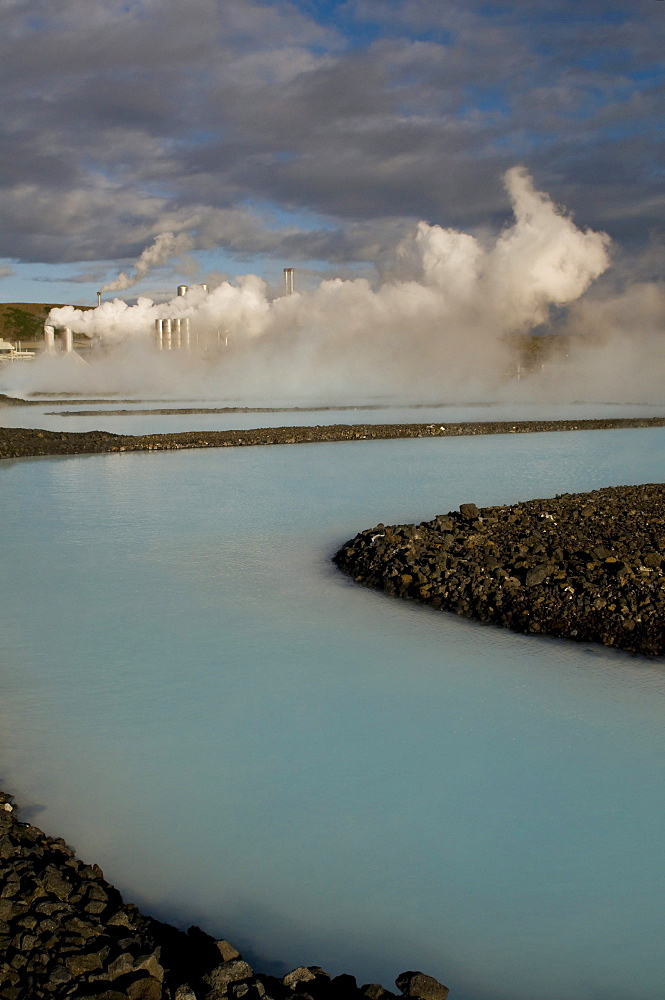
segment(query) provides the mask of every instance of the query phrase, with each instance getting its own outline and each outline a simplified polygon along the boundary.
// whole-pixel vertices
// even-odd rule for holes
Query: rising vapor
[[[593,379],[592,398],[602,398],[607,386],[613,391],[662,394],[659,381],[648,377],[652,341],[662,343],[662,325],[641,338],[641,351],[626,347],[634,341],[629,312],[620,302],[596,303],[580,298],[609,265],[609,239],[604,233],[581,229],[543,193],[536,190],[526,169],[510,169],[504,177],[515,220],[489,244],[467,234],[420,221],[411,237],[394,249],[400,273],[373,288],[367,280],[324,280],[312,291],[270,299],[265,281],[253,274],[222,284],[207,293],[196,287],[164,304],[142,297],[132,306],[117,298],[87,312],[70,307],[53,309],[48,321],[96,339],[106,360],[76,373],[81,391],[154,391],[252,399],[271,397],[359,398],[378,393],[413,397],[420,393],[445,401],[505,397],[507,391],[556,398],[583,398]],[[550,340],[566,346],[552,362],[517,384],[515,339],[536,329],[542,334],[554,307],[560,320],[561,307],[570,307],[567,337]],[[155,319],[187,318],[199,351],[158,353],[154,346]],[[135,273],[187,244],[179,237],[164,233],[141,257]],[[662,309],[662,289],[638,295],[644,314]],[[631,356],[631,383],[614,370]]]
[[[171,232],[165,232],[158,235],[152,244],[143,251],[135,264],[133,273],[121,272],[116,279],[102,287],[101,292],[122,291],[132,287],[154,269],[168,263],[172,259],[189,251],[193,245],[191,237],[185,233],[175,234]]]

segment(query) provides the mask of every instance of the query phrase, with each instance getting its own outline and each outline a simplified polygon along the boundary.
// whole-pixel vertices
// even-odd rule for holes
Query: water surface
[[[8,427],[37,427],[50,430],[81,431],[102,430],[120,434],[144,434],[210,430],[246,429],[259,427],[348,424],[510,421],[525,420],[602,419],[662,416],[665,411],[661,405],[596,403],[558,404],[504,402],[465,404],[448,404],[382,401],[360,406],[333,404],[291,407],[288,400],[278,399],[267,402],[266,407],[274,407],[273,412],[264,411],[242,412],[243,403],[238,400],[180,401],[176,400],[116,401],[103,398],[96,402],[62,398],[23,406],[12,405],[0,407],[0,425]],[[180,412],[191,407],[210,410],[202,413]],[[149,412],[159,408],[175,410],[172,414]],[[216,412],[220,407],[227,408],[225,412]]]
[[[421,520],[471,501],[481,505],[663,479],[665,429],[632,430],[33,459],[3,463],[4,511],[0,723],[3,785],[43,809],[34,819],[99,864],[127,897],[183,925],[196,921],[268,963],[311,964],[389,985],[400,970],[420,967],[453,987],[453,1000],[586,1000],[615,994],[625,1000],[652,1000],[661,993],[665,800],[663,760],[664,665],[591,646],[516,635],[360,589],[333,570],[329,557],[345,539],[371,524]]]

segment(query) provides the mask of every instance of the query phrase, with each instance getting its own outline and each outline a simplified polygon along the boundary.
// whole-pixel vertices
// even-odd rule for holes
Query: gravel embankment
[[[299,967],[280,979],[255,972],[228,941],[216,940],[194,926],[186,933],[142,915],[136,907],[124,903],[119,892],[105,880],[99,866],[83,864],[62,840],[51,838],[34,826],[19,821],[12,797],[0,792],[0,997],[4,1000],[85,1000],[244,1000],[390,1000],[396,995],[375,984],[359,986],[350,974],[332,978],[318,967]],[[448,990],[434,979],[421,973],[403,973],[395,982],[402,996],[419,997],[423,1000],[445,1000]]]
[[[584,494],[569,494],[512,505],[479,509],[472,503],[418,525],[380,525],[362,532],[340,549],[333,559],[340,569],[360,583],[446,611],[528,633],[545,634],[604,644],[647,656],[665,655],[665,484],[610,487]]]
[[[212,448],[342,441],[440,437],[561,431],[623,429],[665,426],[665,417],[652,418],[546,421],[403,424],[367,424],[262,428],[244,430],[210,431],[144,435],[122,435],[101,431],[79,432],[52,431],[23,428],[0,428],[0,459],[52,455],[139,451],[174,450],[188,448]]]

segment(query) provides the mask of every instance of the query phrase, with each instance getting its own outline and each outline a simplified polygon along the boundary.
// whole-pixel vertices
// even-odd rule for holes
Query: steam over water
[[[367,279],[322,281],[316,288],[274,298],[261,278],[251,274],[204,292],[199,286],[162,304],[142,297],[133,306],[117,298],[87,312],[70,306],[53,310],[49,321],[95,340],[97,361],[89,367],[64,357],[44,358],[31,365],[12,367],[9,389],[16,392],[71,390],[85,393],[118,392],[259,400],[269,396],[343,401],[376,393],[404,398],[435,398],[446,402],[511,399],[663,401],[665,298],[662,285],[647,282],[594,295],[586,291],[610,266],[611,250],[606,234],[581,229],[545,195],[537,191],[525,170],[513,167],[504,178],[515,216],[513,224],[497,235],[474,236],[420,221],[412,237],[395,248],[394,260],[375,287]],[[162,234],[139,258],[133,274],[123,273],[108,289],[125,289],[183,248],[172,234]],[[155,352],[154,321],[166,318],[188,320],[197,351]],[[532,332],[547,334],[554,330],[564,335],[544,360],[515,378],[522,356],[514,338]]]
[[[333,570],[329,558],[343,540],[373,523],[427,519],[467,501],[489,504],[663,478],[665,431],[658,429],[97,456],[5,463],[3,565],[12,569],[2,581],[0,744],[5,787],[44,809],[32,815],[48,831],[63,836],[136,901],[163,917],[230,937],[261,966],[311,964],[390,985],[398,971],[420,967],[451,986],[453,1000],[591,1000],[605,996],[653,1000],[662,990],[664,780],[662,770],[663,666],[596,647],[510,634],[361,589]]]

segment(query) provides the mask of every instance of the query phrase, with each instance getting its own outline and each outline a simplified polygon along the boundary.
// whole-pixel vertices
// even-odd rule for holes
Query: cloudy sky
[[[262,0],[0,0],[0,71],[3,81],[0,121],[0,300],[96,303],[95,292],[123,271],[134,277],[137,257],[158,242],[131,294],[169,292],[176,283],[256,272],[276,284],[285,265],[295,266],[304,285],[326,274],[387,274],[395,247],[421,220],[491,238],[507,223],[511,209],[501,177],[511,166],[525,166],[537,187],[571,212],[578,226],[607,231],[614,242],[615,275],[661,279],[665,240],[664,147],[665,2],[649,0]]]

